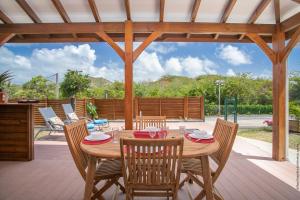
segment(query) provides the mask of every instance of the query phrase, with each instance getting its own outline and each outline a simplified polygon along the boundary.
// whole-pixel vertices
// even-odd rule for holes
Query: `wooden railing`
[[[193,97],[171,98],[140,98],[138,97],[134,99],[134,116],[142,110],[143,116],[165,116],[169,119],[197,119],[204,120],[204,97]],[[111,120],[124,119],[124,99],[85,99],[79,100],[79,98],[76,102],[76,111],[77,115],[81,117],[87,115],[86,103],[90,101],[97,107],[97,111],[100,118],[106,118]],[[49,100],[40,100],[40,102],[34,106],[34,121],[35,125],[44,125],[44,121],[38,109],[38,108],[43,107],[52,107],[57,116],[64,120],[66,119],[62,106],[62,104],[70,103],[70,100],[66,99],[58,100]],[[17,102],[14,100],[10,100],[10,102]]]

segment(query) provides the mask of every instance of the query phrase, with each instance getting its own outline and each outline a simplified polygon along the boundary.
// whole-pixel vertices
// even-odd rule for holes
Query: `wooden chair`
[[[120,187],[120,188],[124,193],[125,191],[124,187],[118,183],[118,179],[122,176],[121,169],[121,160],[102,160],[97,163],[97,168],[94,179],[94,186],[93,190],[94,194],[92,198],[103,199],[101,195],[109,188],[114,184]],[[88,135],[88,132],[86,124],[84,120],[81,120],[64,126],[65,135],[68,143],[69,148],[75,163],[80,173],[84,180],[86,179],[86,170],[88,163],[88,156],[80,149],[80,144],[84,137]],[[102,188],[98,189],[97,190],[96,186],[101,180],[106,180],[106,182]]]
[[[141,130],[146,128],[147,127],[153,127],[162,128],[166,128],[166,116],[145,116],[139,117],[141,116],[136,116],[136,129],[137,129]]]
[[[126,139],[122,138],[120,143],[122,162],[122,166],[127,200],[132,199],[136,196],[155,196],[172,197],[172,199],[177,199],[177,193],[179,184],[183,146],[183,138],[151,140],[147,139]]]
[[[211,169],[212,173],[212,183],[214,184],[218,178],[222,171],[229,157],[237,132],[238,128],[238,124],[237,124],[220,119],[217,119],[213,134],[215,139],[219,142],[220,146],[218,151],[211,155],[211,159],[217,164],[216,170]],[[202,170],[201,161],[198,159],[183,159],[182,164],[182,168],[181,172],[187,174],[187,176],[180,184],[180,189],[184,184],[185,181],[192,180],[203,188],[204,184],[196,176],[202,176]],[[214,187],[214,197],[217,199],[223,199],[219,192]],[[195,199],[201,199],[205,197],[205,193],[203,189]]]

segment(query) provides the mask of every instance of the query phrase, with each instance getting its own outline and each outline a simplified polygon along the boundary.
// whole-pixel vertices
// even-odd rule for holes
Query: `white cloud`
[[[220,58],[233,65],[250,64],[252,63],[249,55],[245,52],[241,50],[237,47],[230,45],[221,45],[217,50],[217,56]]]
[[[236,74],[233,69],[229,68],[226,73],[227,76],[236,76]]]
[[[173,52],[177,50],[176,46],[172,43],[162,43],[154,42],[150,44],[147,48],[148,51],[155,52],[162,54],[167,54]]]
[[[96,66],[95,62],[97,57],[96,58],[95,50],[88,44],[76,45],[67,45],[62,48],[50,49],[46,48],[38,49],[34,49],[31,55],[25,57],[14,53],[6,47],[0,48],[0,71],[11,70],[15,76],[13,81],[17,83],[23,83],[36,75],[49,76],[58,72],[61,80],[68,69],[74,70],[78,70],[95,77],[102,77],[112,81],[118,80],[123,82],[124,78],[124,64],[111,61],[104,63],[100,66]],[[159,59],[157,52],[147,50],[142,53],[134,64],[134,81],[157,80],[163,75],[167,74],[174,75],[183,75],[191,77],[195,77],[199,75],[208,74],[216,74],[216,64],[212,61],[208,59],[202,59],[198,57],[172,57],[166,60]]]
[[[189,56],[184,58],[179,58],[173,57],[167,60],[165,64],[165,68],[166,74],[175,75],[185,75],[191,77],[195,77],[200,75],[209,74],[215,74],[218,72],[214,69],[218,66],[215,63],[208,59],[201,59],[197,57],[193,57]]]

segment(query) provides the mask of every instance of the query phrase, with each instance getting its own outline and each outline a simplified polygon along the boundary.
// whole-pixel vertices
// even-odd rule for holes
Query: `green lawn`
[[[238,135],[244,137],[248,138],[255,139],[267,142],[272,142],[272,131],[271,129],[267,127],[262,127],[264,128],[246,129],[241,129],[238,131]],[[289,136],[289,147],[296,150],[297,144],[300,144],[300,135],[294,134],[291,133]]]

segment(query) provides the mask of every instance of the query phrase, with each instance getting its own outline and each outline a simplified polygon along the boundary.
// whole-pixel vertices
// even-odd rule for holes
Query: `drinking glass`
[[[149,131],[149,134],[152,139],[156,136],[156,131],[151,131],[153,130]]]
[[[119,128],[113,128],[112,132],[113,142],[114,143],[118,143],[119,141],[119,135],[120,131],[119,133]]]
[[[185,132],[185,128],[186,130],[185,126],[179,126],[179,132],[182,136]]]

